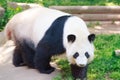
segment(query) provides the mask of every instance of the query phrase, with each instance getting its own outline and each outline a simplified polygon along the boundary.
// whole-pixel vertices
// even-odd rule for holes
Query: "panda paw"
[[[41,73],[49,74],[55,70],[55,68],[53,67],[48,68],[50,69],[44,70],[40,70]]]
[[[26,64],[24,63],[14,63],[12,64],[16,67],[26,66]]]

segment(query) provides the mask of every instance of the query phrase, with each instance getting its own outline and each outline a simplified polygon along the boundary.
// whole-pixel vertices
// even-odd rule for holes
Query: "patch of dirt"
[[[100,24],[92,27],[89,27],[89,29],[91,33],[100,34],[120,34],[120,22],[113,22],[115,23],[109,22],[100,22]]]

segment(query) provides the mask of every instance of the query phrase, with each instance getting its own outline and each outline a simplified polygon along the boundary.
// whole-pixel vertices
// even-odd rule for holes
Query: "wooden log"
[[[72,14],[79,17],[86,21],[120,21],[120,14]]]
[[[5,11],[4,8],[0,7],[0,17],[2,17],[3,16]]]
[[[49,7],[55,9],[59,10],[73,14],[80,14],[85,13],[92,14],[97,13],[95,14],[100,13],[104,13],[105,14],[110,13],[117,14],[115,13],[120,13],[120,6],[51,6]]]
[[[8,2],[8,6],[12,8],[14,8],[21,7],[23,10],[35,7],[39,7],[43,6],[38,4],[32,3],[20,3],[12,2]]]

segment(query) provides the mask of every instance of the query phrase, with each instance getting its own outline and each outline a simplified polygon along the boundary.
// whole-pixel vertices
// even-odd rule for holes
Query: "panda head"
[[[69,57],[68,61],[69,60],[71,64],[75,64],[80,67],[84,67],[85,66],[93,60],[94,56],[94,49],[93,42],[95,38],[95,34],[90,34],[86,37],[81,37],[84,39],[81,39],[74,34],[71,34],[67,36],[67,39],[70,46],[67,52],[69,52],[67,53],[71,55],[68,55],[68,59]]]

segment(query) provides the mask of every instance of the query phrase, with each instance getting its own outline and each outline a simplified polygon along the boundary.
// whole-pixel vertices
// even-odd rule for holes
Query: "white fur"
[[[10,20],[6,26],[6,31],[8,27],[9,29],[7,30],[11,30],[12,33],[17,35],[13,35],[19,39],[28,38],[28,39],[33,41],[35,44],[36,47],[39,41],[40,40],[41,40],[44,35],[44,34],[46,31],[50,26],[55,19],[61,16],[65,15],[69,15],[71,14],[64,13],[60,11],[56,10],[54,10],[42,7],[38,7],[40,8],[33,8],[22,12],[16,15]],[[14,39],[14,38],[15,37],[11,38]],[[48,19],[50,20],[47,20]]]
[[[38,42],[41,40],[44,35],[46,31],[50,26],[55,19],[61,16],[66,15],[71,15],[57,10],[48,9],[48,8],[41,7],[39,8],[33,8],[20,13],[16,15],[10,20],[6,26],[5,30],[7,35],[9,34],[6,32],[11,32],[11,36],[12,40],[15,40],[15,38],[22,40],[23,38],[27,39],[26,38],[33,42],[37,47]],[[74,64],[76,63],[77,65],[81,64],[85,64],[85,65],[89,62],[93,60],[94,53],[93,55],[94,49],[93,44],[91,44],[88,40],[88,35],[90,34],[86,26],[86,25],[83,20],[77,17],[70,17],[65,24],[63,38],[63,42],[64,46],[66,49],[67,56],[70,63]],[[73,34],[76,35],[76,39],[74,43],[68,43],[67,38],[67,37],[69,34]],[[77,52],[79,53],[79,57],[77,59],[73,59],[73,55]],[[85,52],[88,52],[90,56],[90,57],[88,60],[85,56]],[[50,20],[47,20],[48,19]]]
[[[65,25],[64,32],[64,45],[66,49],[66,52],[69,62],[73,64],[77,63],[76,64],[78,65],[83,64],[85,65],[93,60],[94,54],[94,48],[93,44],[88,41],[88,35],[90,34],[84,21],[81,19],[77,17],[72,17],[68,19]],[[68,42],[67,37],[69,34],[73,34],[76,35],[76,39],[75,42],[71,43]],[[77,52],[79,53],[79,57],[76,59],[73,58],[73,55]],[[85,53],[86,52],[88,52],[90,56],[90,58],[88,59],[86,58]]]
[[[38,18],[36,20],[35,25],[34,23],[33,35],[32,39],[36,39],[32,41],[37,41],[35,42],[37,46],[38,43],[40,39],[41,40],[44,35],[45,31],[49,28],[53,21],[57,18],[64,15],[70,15],[66,13],[64,13],[59,11],[46,8],[43,10],[46,10],[41,12],[44,12],[40,14],[42,15],[38,16]],[[37,35],[39,36],[34,36]],[[48,19],[50,20],[47,20]],[[38,28],[38,26],[39,26],[39,27]]]

